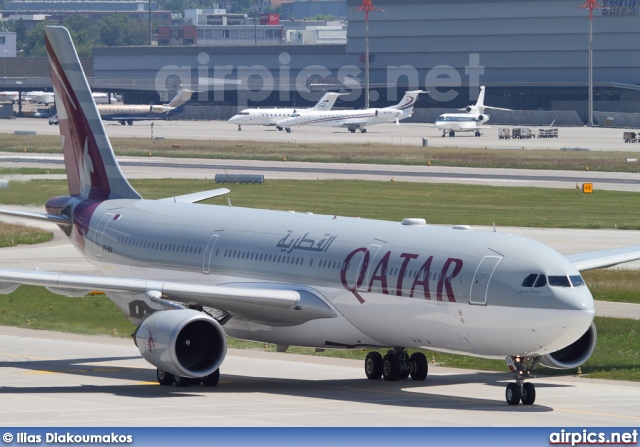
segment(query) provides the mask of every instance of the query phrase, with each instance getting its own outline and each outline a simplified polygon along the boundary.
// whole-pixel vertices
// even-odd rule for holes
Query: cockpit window
[[[525,288],[538,287],[544,287],[547,283],[546,276],[542,274],[529,274],[524,280],[521,286]]]
[[[542,275],[539,275],[535,283],[534,287],[544,287],[547,283],[547,281],[546,276],[541,274]]]
[[[538,275],[536,274],[529,274],[525,279],[522,284],[522,287],[528,288],[533,287],[533,286]]]
[[[569,281],[569,277],[565,276],[550,276],[548,277],[549,285],[559,287],[571,287],[571,282]]]
[[[580,275],[574,275],[569,277],[572,285],[574,287],[579,287],[585,285],[585,283],[583,279]]]

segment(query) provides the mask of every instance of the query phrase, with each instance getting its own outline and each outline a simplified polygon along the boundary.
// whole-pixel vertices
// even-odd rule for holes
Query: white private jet
[[[436,127],[443,130],[442,137],[445,137],[448,132],[449,137],[454,137],[456,132],[473,132],[478,138],[481,134],[480,130],[490,128],[482,125],[489,121],[490,116],[485,114],[485,109],[504,110],[511,110],[507,109],[494,107],[484,105],[485,91],[485,86],[481,86],[479,96],[475,105],[468,106],[464,109],[465,113],[447,113],[439,116],[435,123]]]
[[[507,360],[516,380],[506,387],[506,399],[509,405],[534,404],[536,388],[528,380],[538,363],[557,368],[574,368],[588,360],[595,347],[594,300],[579,271],[640,259],[640,246],[567,256],[528,238],[497,232],[475,231],[465,226],[444,227],[427,225],[423,219],[409,218],[399,222],[199,204],[194,203],[229,192],[226,188],[155,200],[144,200],[127,181],[119,167],[67,29],[46,26],[45,36],[58,108],[69,195],[50,198],[43,213],[4,209],[0,213],[57,224],[77,249],[102,272],[101,276],[0,268],[0,292],[10,293],[21,284],[41,285],[60,295],[81,296],[92,290],[101,290],[138,326],[133,337],[142,356],[157,368],[157,380],[162,384],[216,386],[226,353],[226,336],[277,344],[281,349],[291,345],[341,349],[388,348],[384,357],[377,351],[370,352],[365,359],[365,374],[371,380],[427,379],[428,363],[422,352],[408,353],[408,349],[426,349]]]
[[[358,129],[363,133],[367,132],[366,126],[383,123],[396,122],[397,125],[400,120],[406,119],[412,115],[413,109],[419,94],[425,92],[420,90],[414,91],[407,91],[401,101],[396,105],[383,108],[372,108],[360,110],[323,111],[307,110],[297,110],[289,117],[278,122],[278,126],[284,128],[287,132],[291,132],[291,127],[307,125],[341,127],[346,127],[349,131],[353,133]]]
[[[278,121],[290,116],[297,110],[293,108],[273,108],[267,109],[253,108],[243,110],[229,119],[228,121],[238,125],[238,131],[242,131],[242,125],[251,125],[274,126],[281,131],[283,128],[277,125]],[[337,99],[342,94],[333,92],[326,92],[316,105],[308,110],[316,110],[320,111],[327,110],[331,110]]]

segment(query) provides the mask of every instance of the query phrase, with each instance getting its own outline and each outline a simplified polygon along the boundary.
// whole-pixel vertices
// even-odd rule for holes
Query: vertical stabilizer
[[[311,110],[327,111],[332,109],[338,97],[343,94],[332,92],[327,92]]]
[[[419,94],[425,92],[421,90],[416,90],[414,91],[407,91],[401,101],[397,105],[389,107],[393,109],[397,109],[402,111],[402,115],[397,119],[401,120],[407,118],[411,116],[416,102]]]
[[[477,113],[483,114],[484,112],[484,108],[485,90],[485,86],[480,86],[480,91],[475,107],[477,109]]]
[[[120,198],[141,198],[125,178],[117,162],[93,98],[85,75],[67,29],[63,27],[45,27],[45,42],[48,54],[58,114],[67,177],[70,194],[97,201]]]
[[[189,89],[180,89],[174,98],[169,102],[168,107],[177,107],[181,106],[189,101],[194,91]]]

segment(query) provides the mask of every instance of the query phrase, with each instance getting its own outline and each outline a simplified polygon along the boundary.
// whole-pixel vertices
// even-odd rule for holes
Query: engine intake
[[[135,341],[141,354],[149,363],[163,370],[182,377],[204,377],[217,370],[225,358],[227,345],[225,332],[217,321],[204,313],[188,309],[155,312],[143,321],[135,333]]]
[[[559,369],[569,369],[578,367],[587,361],[592,354],[596,345],[597,335],[596,326],[592,323],[589,328],[582,337],[572,344],[556,352],[542,356],[540,362],[541,364],[550,368]]]

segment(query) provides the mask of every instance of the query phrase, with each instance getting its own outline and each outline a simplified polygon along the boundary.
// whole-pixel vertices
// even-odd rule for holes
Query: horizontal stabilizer
[[[172,197],[159,199],[165,201],[170,201],[184,203],[194,203],[206,200],[212,198],[227,194],[231,191],[226,188],[217,188],[219,189],[205,191]]]
[[[624,248],[605,250],[593,252],[574,254],[566,256],[568,260],[572,262],[579,271],[583,271],[614,266],[620,264],[633,261],[640,259],[640,246],[633,246]]]
[[[129,278],[33,271],[13,270],[0,270],[0,293],[8,293],[12,291],[12,284],[24,284],[44,286],[55,293],[72,296],[71,289],[84,290],[98,290],[107,293],[115,293],[138,294],[155,291],[170,301],[182,303],[193,303],[223,311],[229,314],[264,324],[285,326],[296,325],[319,318],[333,318],[337,315],[320,299],[311,292],[304,290],[294,290],[286,286],[275,288],[273,283],[265,283],[263,289],[256,283],[246,287],[242,285],[219,286]]]
[[[21,211],[5,209],[0,209],[0,214],[5,215],[27,219],[34,220],[44,221],[49,222],[54,224],[71,225],[71,221],[69,217],[58,215],[31,212],[27,211]]]

